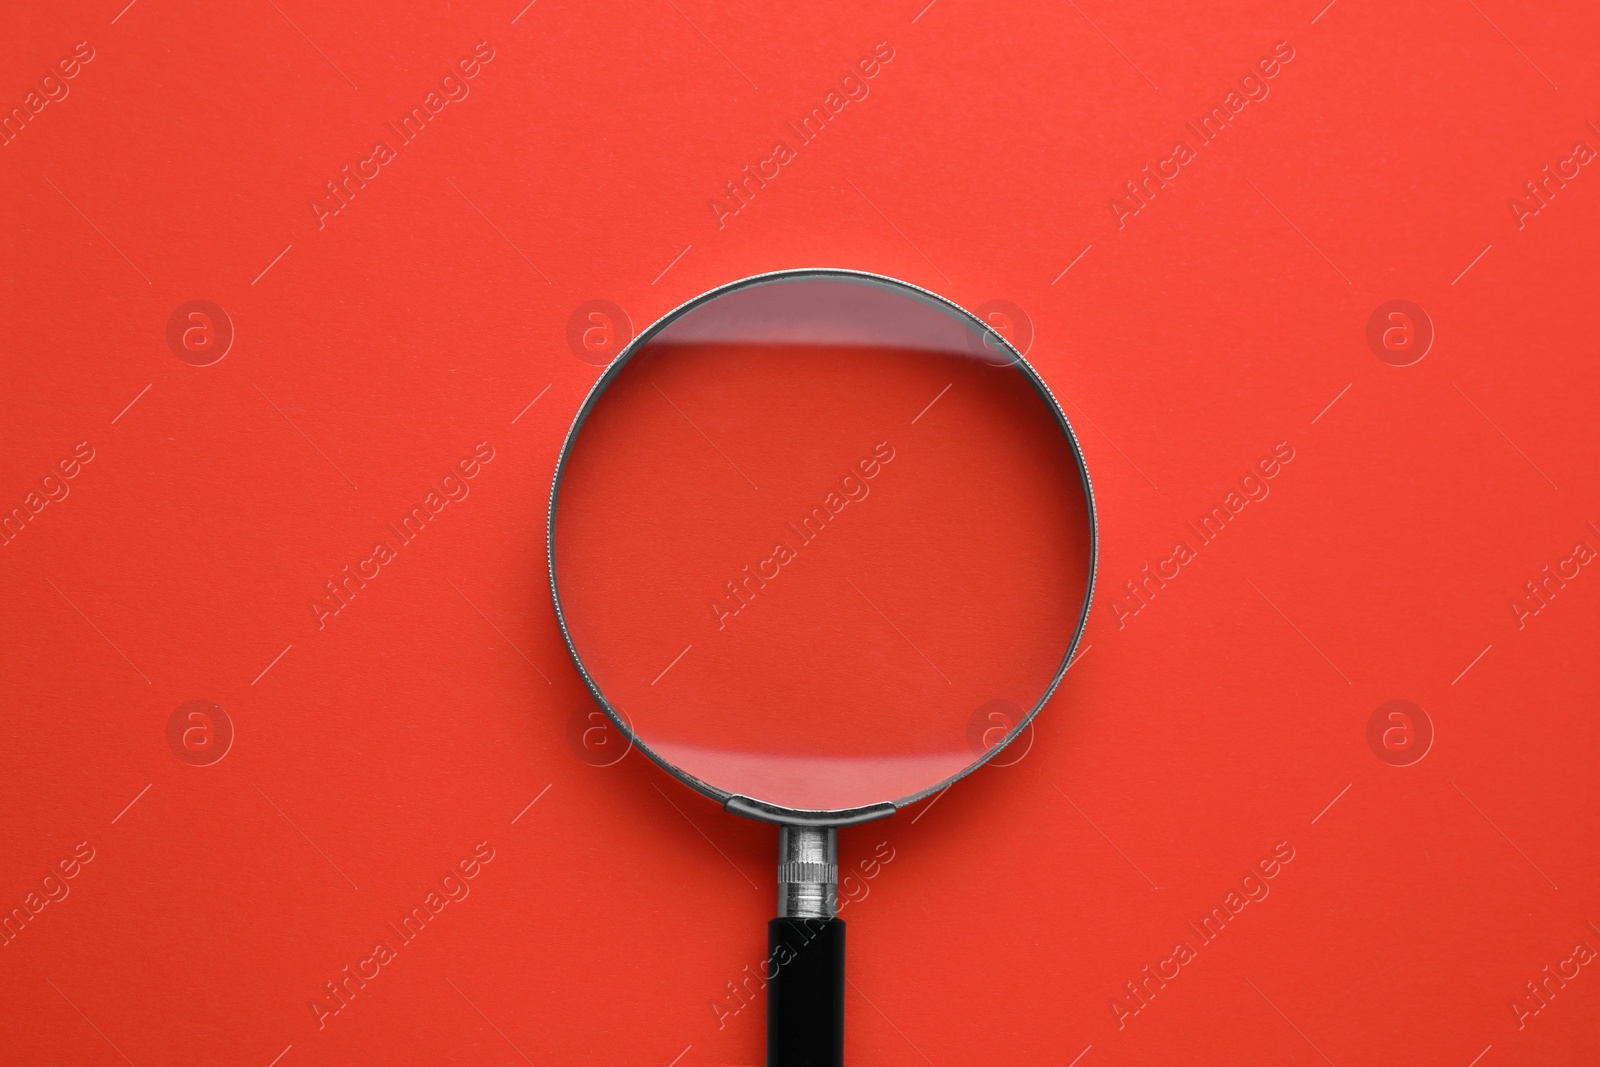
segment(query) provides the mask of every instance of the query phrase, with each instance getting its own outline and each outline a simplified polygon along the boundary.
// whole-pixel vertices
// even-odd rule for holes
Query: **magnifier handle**
[[[843,1037],[845,973],[845,923],[837,917],[837,833],[834,828],[810,826],[782,826],[779,834],[778,917],[769,922],[767,1067],[843,1067]]]
[[[785,918],[775,918],[769,922],[769,972],[773,975],[768,984],[768,1038],[767,1067],[843,1067],[843,1039],[845,971],[845,922],[835,917]]]

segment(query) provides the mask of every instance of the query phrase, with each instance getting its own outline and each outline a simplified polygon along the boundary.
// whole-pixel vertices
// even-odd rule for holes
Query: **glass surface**
[[[571,446],[559,491],[551,551],[568,633],[592,681],[650,751],[713,790],[800,810],[834,810],[907,799],[965,770],[997,741],[995,708],[1016,708],[1013,724],[1043,699],[1072,641],[1089,592],[1092,522],[1080,469],[1068,435],[1015,358],[968,317],[910,287],[860,276],[806,274],[761,280],[712,295],[649,335],[599,394]]]

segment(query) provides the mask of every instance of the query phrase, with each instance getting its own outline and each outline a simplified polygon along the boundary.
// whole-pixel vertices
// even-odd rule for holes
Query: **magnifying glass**
[[[901,281],[856,271],[815,269],[758,275],[713,290],[673,311],[634,339],[599,379],[578,411],[558,459],[548,517],[550,578],[558,620],[570,653],[594,698],[635,746],[669,773],[737,814],[779,825],[778,916],[768,925],[768,1067],[843,1064],[844,922],[836,917],[837,829],[885,817],[971,773],[1024,730],[1064,677],[1088,619],[1098,541],[1088,472],[1069,422],[1039,375],[996,330],[949,301]]]

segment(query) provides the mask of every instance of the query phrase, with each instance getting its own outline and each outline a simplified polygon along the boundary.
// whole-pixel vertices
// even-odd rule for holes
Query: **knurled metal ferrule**
[[[778,866],[778,917],[783,918],[832,918],[836,915],[838,874],[837,863],[837,831],[830,827],[782,826],[780,830],[780,858]]]

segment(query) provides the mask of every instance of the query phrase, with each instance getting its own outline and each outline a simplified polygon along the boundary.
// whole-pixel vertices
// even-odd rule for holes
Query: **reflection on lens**
[[[968,732],[976,711],[997,701],[1032,710],[1055,682],[1086,610],[1092,566],[1093,519],[1075,446],[1023,362],[973,319],[925,293],[888,280],[840,272],[807,272],[760,278],[713,294],[658,324],[603,381],[570,444],[553,518],[552,551],[564,625],[593,687],[629,721],[643,748],[708,789],[793,809],[836,810],[909,799],[966,770],[976,759]]]

